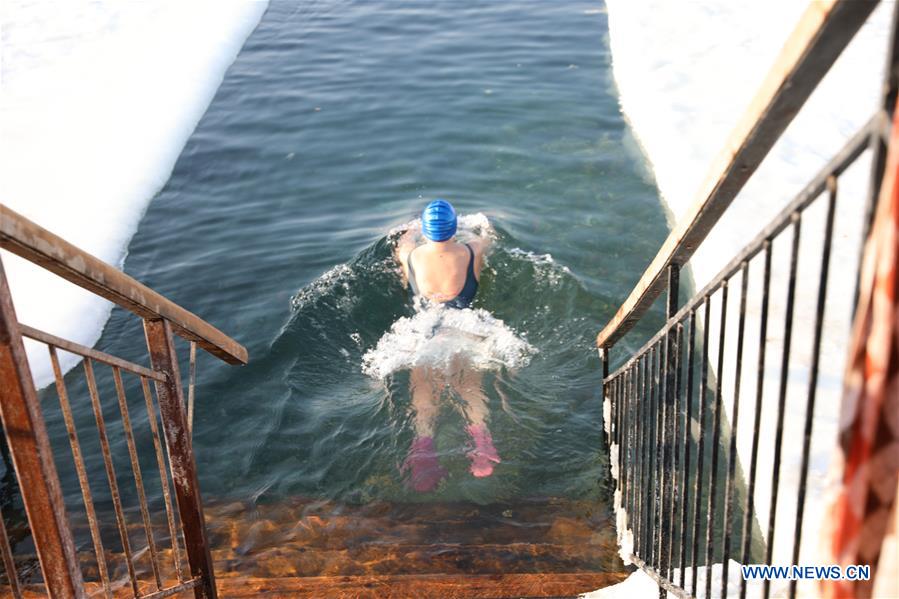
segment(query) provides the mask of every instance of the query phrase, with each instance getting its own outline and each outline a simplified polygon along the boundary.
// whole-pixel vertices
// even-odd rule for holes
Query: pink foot
[[[495,462],[500,464],[501,460],[493,444],[492,438],[489,431],[485,425],[470,425],[466,429],[474,442],[474,448],[468,452],[468,456],[472,459],[470,470],[473,475],[478,478],[490,476],[493,472]]]
[[[414,440],[402,468],[403,470],[411,469],[409,484],[416,492],[429,492],[434,490],[447,473],[445,469],[439,464],[434,446],[433,437],[422,437]]]

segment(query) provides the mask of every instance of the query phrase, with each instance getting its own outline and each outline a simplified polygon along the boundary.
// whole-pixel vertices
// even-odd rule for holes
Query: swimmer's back
[[[406,269],[407,279],[413,292],[430,300],[446,304],[451,307],[465,308],[470,306],[478,289],[480,270],[482,266],[482,254],[480,243],[463,244],[454,242],[440,247],[428,244],[414,248],[408,255]]]
[[[397,242],[396,255],[404,276],[414,293],[433,301],[443,303],[449,307],[467,308],[473,300],[479,283],[479,274],[483,265],[483,258],[489,239],[478,240],[464,244],[456,241],[457,219],[455,211],[451,204],[444,200],[434,200],[424,208],[420,222],[406,230]],[[425,242],[420,245],[416,239],[416,232],[420,232]]]

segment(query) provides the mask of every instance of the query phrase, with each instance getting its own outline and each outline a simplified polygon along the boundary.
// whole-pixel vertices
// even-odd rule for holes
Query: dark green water
[[[592,340],[632,287],[668,232],[653,180],[619,110],[611,72],[606,15],[595,2],[527,2],[518,6],[489,2],[274,2],[230,69],[211,106],[184,149],[168,184],[151,204],[131,244],[125,271],[233,336],[249,349],[250,365],[232,368],[207,355],[200,356],[194,441],[204,498],[270,501],[297,495],[358,503],[379,499],[418,501],[467,499],[481,503],[547,496],[588,499],[606,494],[607,460],[601,431],[600,366]],[[462,214],[484,213],[499,233],[476,303],[537,349],[525,368],[493,370],[484,376],[495,443],[503,461],[490,478],[474,479],[468,472],[462,417],[447,404],[438,419],[437,443],[450,476],[434,494],[419,495],[407,489],[399,469],[412,438],[406,373],[398,371],[382,382],[362,373],[362,359],[396,320],[413,312],[390,259],[387,230],[409,220],[433,197],[449,198]],[[146,355],[138,319],[116,309],[97,347],[145,363]],[[67,377],[90,470],[103,475],[80,368]],[[110,379],[104,371],[99,378],[123,493],[129,494],[127,455]],[[153,472],[152,452],[138,385],[129,380],[128,391],[146,472]],[[77,503],[80,492],[70,464],[60,468],[67,496]],[[58,410],[47,409],[51,436],[66,438]],[[635,337],[646,337],[660,319],[645,318]],[[157,501],[160,490],[149,481],[148,492]],[[56,405],[51,390],[45,404]]]

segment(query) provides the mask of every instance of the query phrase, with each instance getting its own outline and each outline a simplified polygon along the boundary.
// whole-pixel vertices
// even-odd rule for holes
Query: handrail
[[[18,327],[21,335],[48,345],[53,346],[71,353],[97,361],[153,380],[162,382],[166,380],[164,374],[117,357],[61,338],[19,322]]]
[[[725,281],[734,275],[749,261],[764,250],[765,244],[789,226],[793,214],[802,211],[827,189],[830,180],[841,175],[863,153],[872,134],[879,135],[883,128],[883,114],[877,113],[847,141],[843,148],[837,153],[772,221],[763,229],[703,288],[695,293],[693,298],[673,314],[653,337],[637,350],[633,352],[633,356],[606,378],[611,380],[632,366],[639,356],[657,343],[720,288]]]
[[[628,297],[597,337],[597,346],[606,350],[627,333],[649,308],[664,289],[669,265],[681,266],[686,263],[777,141],[839,55],[878,4],[877,0],[828,0],[810,3],[749,107],[715,161],[697,199],[680,219]]]
[[[163,319],[169,321],[178,335],[196,343],[207,351],[230,364],[246,364],[248,359],[247,350],[240,344],[210,324],[117,269],[82,250],[0,203],[0,247],[20,256],[79,286],[105,298],[145,319]]]

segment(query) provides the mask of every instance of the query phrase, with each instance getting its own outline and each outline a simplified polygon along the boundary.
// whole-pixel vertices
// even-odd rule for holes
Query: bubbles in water
[[[571,275],[570,269],[566,266],[558,264],[553,258],[551,254],[537,254],[533,252],[520,249],[516,247],[508,250],[509,254],[515,257],[528,261],[534,265],[535,273],[538,277],[544,279],[553,285],[557,285],[562,282],[564,275]]]
[[[459,215],[457,219],[457,237],[460,242],[470,241],[478,238],[496,241],[497,237],[496,233],[485,214],[479,212],[473,214]],[[420,233],[420,227],[421,223],[420,218],[416,218],[402,225],[395,227],[388,232],[387,238],[393,242],[398,239],[400,235],[410,228],[414,228],[419,232],[415,242],[421,242],[424,240]]]
[[[349,284],[355,276],[353,269],[348,264],[342,263],[332,268],[317,278],[310,284],[302,288],[298,292],[291,300],[291,306],[295,311],[299,311],[317,298],[332,292],[341,287],[345,292],[349,292]]]
[[[400,318],[363,357],[362,368],[364,373],[374,378],[383,380],[393,372],[424,365],[434,368],[448,368],[458,358],[464,359],[471,367],[483,370],[496,370],[502,368],[517,368],[527,365],[537,350],[499,319],[482,309],[457,310],[418,299],[415,315]],[[497,235],[485,214],[476,213],[459,216],[457,237],[460,242],[482,239],[497,240]],[[411,228],[420,231],[420,219],[415,219],[390,231],[387,238],[394,242],[402,233]]]
[[[526,366],[537,350],[501,321],[482,309],[451,309],[438,304],[423,307],[412,316],[400,318],[363,357],[362,371],[374,378],[383,380],[393,372],[423,365],[447,369],[455,358],[462,356],[472,367],[483,370],[497,370],[501,368],[516,368]]]

